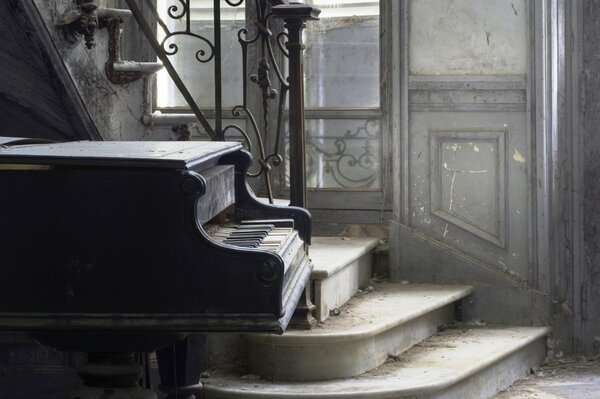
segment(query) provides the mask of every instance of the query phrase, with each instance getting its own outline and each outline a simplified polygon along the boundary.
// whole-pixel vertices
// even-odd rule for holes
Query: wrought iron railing
[[[250,31],[245,27],[238,31],[237,36],[242,54],[243,92],[242,103],[234,106],[231,112],[234,117],[244,116],[249,123],[250,131],[236,124],[223,125],[224,115],[222,103],[222,59],[220,0],[213,0],[213,17],[214,36],[213,40],[192,31],[191,0],[178,0],[163,13],[157,10],[155,0],[125,0],[144,34],[177,88],[211,140],[223,140],[232,135],[241,136],[249,149],[254,155],[257,165],[249,175],[263,178],[267,195],[272,203],[273,197],[271,169],[282,165],[285,104],[289,102],[289,127],[290,205],[306,207],[304,96],[302,53],[303,49],[302,34],[306,21],[317,18],[320,10],[304,4],[289,3],[285,0],[255,0],[251,3],[255,9],[255,37],[248,37]],[[172,61],[172,57],[180,51],[176,38],[195,38],[201,47],[195,52],[195,60],[204,64],[214,62],[215,91],[214,96],[214,123],[210,122],[191,94]],[[255,115],[249,106],[249,86],[252,82],[260,89],[261,103],[260,115]],[[258,46],[257,74],[250,75],[248,61],[249,46]],[[287,59],[288,78],[284,77],[284,71],[275,54],[276,45]],[[282,19],[287,32],[272,33],[271,26],[274,18]],[[168,21],[164,20],[163,15],[174,21],[182,21],[184,29],[172,30]],[[240,7],[246,0],[221,0],[231,7]],[[270,124],[273,107],[277,113],[275,129]],[[138,3],[150,12],[145,14]],[[270,105],[276,100],[276,108]],[[274,140],[266,140],[274,135]],[[254,142],[258,148],[252,148]]]
[[[349,125],[340,125],[341,134],[322,134],[313,122],[307,125],[307,151],[306,158],[307,184],[309,188],[359,189],[363,190],[376,189],[380,182],[377,166],[380,162],[378,145],[380,141],[379,119],[367,119],[362,121],[349,121],[358,124],[357,126]],[[344,131],[344,126],[351,127]]]

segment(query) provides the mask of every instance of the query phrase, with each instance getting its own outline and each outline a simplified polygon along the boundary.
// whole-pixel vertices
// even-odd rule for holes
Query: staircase
[[[370,280],[374,252],[378,241],[374,239],[342,238],[316,238],[311,249],[311,257],[315,266],[313,285],[319,323],[313,330],[290,330],[281,336],[260,334],[246,335],[244,339],[247,350],[247,362],[240,367],[222,365],[204,374],[204,399],[267,398],[439,398],[474,399],[491,398],[517,380],[526,376],[531,368],[540,364],[545,356],[546,327],[487,326],[480,323],[461,320],[461,302],[469,299],[475,288],[468,286],[410,284],[406,281],[399,283]]]

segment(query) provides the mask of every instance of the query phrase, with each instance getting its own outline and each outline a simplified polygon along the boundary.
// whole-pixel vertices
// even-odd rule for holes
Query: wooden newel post
[[[289,55],[289,136],[290,158],[290,205],[306,208],[306,178],[305,155],[306,139],[305,126],[304,89],[303,51],[305,47],[302,40],[302,34],[306,20],[316,20],[321,10],[305,4],[295,3],[273,6],[273,16],[284,20],[285,26],[288,32],[288,40],[286,44]]]

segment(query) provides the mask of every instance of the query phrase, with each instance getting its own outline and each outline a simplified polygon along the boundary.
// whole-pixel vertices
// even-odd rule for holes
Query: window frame
[[[379,57],[380,103],[379,107],[352,108],[306,108],[305,115],[307,121],[313,119],[378,119],[380,135],[380,161],[381,187],[374,189],[321,188],[317,189],[307,188],[307,203],[316,220],[321,222],[338,223],[350,220],[357,224],[385,224],[391,217],[392,204],[391,199],[391,130],[390,109],[392,101],[391,82],[391,76],[389,72],[393,70],[391,63],[391,44],[390,35],[393,19],[391,6],[390,2],[379,0],[379,30],[380,36]]]

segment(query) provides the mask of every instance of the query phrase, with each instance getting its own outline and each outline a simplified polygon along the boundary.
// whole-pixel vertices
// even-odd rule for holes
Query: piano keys
[[[312,270],[307,251],[311,236],[310,214],[301,208],[265,204],[256,198],[245,177],[252,158],[237,142],[81,142],[37,144],[0,139],[0,218],[2,222],[3,266],[0,270],[0,281],[9,282],[0,293],[0,330],[47,332],[199,333],[224,331],[245,332],[284,332]]]

